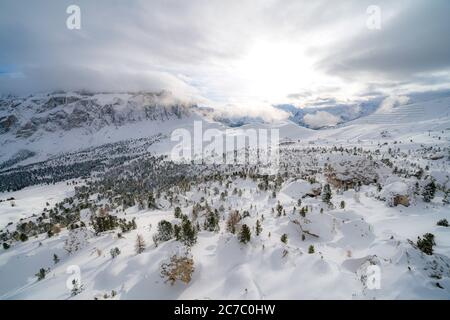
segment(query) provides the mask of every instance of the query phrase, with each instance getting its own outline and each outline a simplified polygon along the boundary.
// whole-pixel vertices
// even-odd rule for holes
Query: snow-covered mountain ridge
[[[69,131],[75,129],[82,128],[88,132],[95,132],[106,126],[122,126],[130,123],[148,120],[155,121],[165,121],[189,116],[194,104],[181,101],[168,92],[157,93],[85,93],[81,92],[44,94],[21,98],[12,97],[0,99],[0,134],[8,134],[17,138],[30,138],[39,131],[46,132]]]

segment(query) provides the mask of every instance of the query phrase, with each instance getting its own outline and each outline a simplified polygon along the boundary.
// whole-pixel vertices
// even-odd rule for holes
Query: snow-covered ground
[[[64,229],[50,237],[44,232],[25,241],[13,241],[9,249],[0,248],[0,299],[355,299],[450,299],[450,228],[436,225],[439,220],[450,219],[450,206],[443,201],[449,186],[449,145],[450,137],[449,98],[422,105],[404,106],[400,109],[359,119],[337,128],[316,131],[299,127],[290,122],[248,125],[243,128],[280,128],[280,138],[293,143],[284,147],[288,163],[286,173],[274,195],[272,190],[262,190],[258,185],[261,180],[232,176],[218,180],[203,181],[187,190],[181,190],[180,185],[167,187],[158,198],[159,209],[140,209],[138,203],[122,211],[118,205],[110,212],[120,218],[135,219],[137,228],[118,236],[119,230],[113,230],[94,235],[90,223],[90,216],[97,213],[82,208],[80,218],[88,227],[72,230]],[[173,215],[176,205],[195,223],[203,224],[205,211],[193,217],[193,206],[198,204],[219,211],[219,232],[206,231],[201,225],[196,243],[189,250],[195,265],[190,283],[178,281],[172,286],[161,277],[161,266],[175,254],[183,254],[187,249],[181,242],[173,239],[155,245],[153,241],[159,221],[166,220],[177,226],[181,220]],[[75,194],[74,185],[63,182],[52,185],[31,186],[19,191],[0,193],[0,200],[16,199],[0,202],[0,229],[12,232],[20,221],[34,221],[41,213]],[[326,204],[320,195],[314,196],[314,190],[321,189],[328,182],[324,171],[314,174],[315,181],[308,181],[315,169],[323,169],[326,163],[351,173],[357,171],[356,164],[374,163],[373,171],[379,175],[378,181],[346,190],[331,186],[331,204]],[[126,138],[157,133],[156,127],[151,129],[144,126],[117,129],[103,128],[96,134],[115,141],[125,132],[131,133]],[[251,241],[241,244],[238,235],[227,230],[227,220],[235,209],[241,213],[238,230],[245,224],[251,228]],[[436,243],[430,256],[417,249],[416,241],[426,233],[434,234]],[[421,193],[413,191],[416,184],[422,189],[430,178],[439,186],[431,202],[424,202]],[[367,269],[375,265],[380,272],[380,287],[372,288],[367,282]],[[68,283],[77,267],[80,272],[81,292],[73,297]],[[407,194],[410,206],[391,206],[387,198],[399,194]],[[164,141],[151,147],[153,152],[168,153],[173,145]],[[146,245],[142,253],[136,254],[135,246],[137,235],[142,235]],[[79,243],[77,250],[67,253],[67,240],[74,238],[74,232]],[[168,132],[181,124],[177,119],[164,123],[164,131]],[[96,210],[108,201],[93,193],[90,199],[96,203]],[[40,268],[49,269],[44,279],[38,281],[36,275]],[[418,168],[426,168],[421,179],[410,174]],[[193,118],[182,120],[184,128],[192,130]],[[113,259],[110,250],[117,247],[121,253]],[[261,222],[262,232],[256,236],[256,222]],[[220,128],[219,124],[209,122],[208,126]],[[386,159],[392,162],[392,167],[383,164]],[[56,264],[53,259],[55,253],[60,260]],[[307,212],[300,214],[300,208],[307,208]],[[287,241],[280,241],[285,234]]]
[[[1,283],[0,299],[67,299],[71,297],[65,281],[72,275],[66,272],[71,265],[79,266],[84,290],[76,299],[89,299],[100,298],[114,290],[118,299],[340,299],[370,298],[393,299],[428,298],[448,299],[450,295],[449,267],[450,235],[448,228],[436,226],[436,221],[445,218],[450,221],[450,211],[440,203],[422,204],[407,208],[403,207],[389,208],[386,204],[364,194],[374,191],[363,188],[356,199],[354,191],[348,191],[341,195],[333,197],[332,201],[337,204],[344,200],[346,204],[345,209],[326,210],[320,213],[323,204],[319,199],[307,198],[302,203],[314,209],[303,219],[292,211],[297,202],[282,191],[277,198],[287,212],[286,216],[277,217],[271,210],[277,203],[269,194],[255,191],[257,187],[250,182],[237,179],[233,185],[244,190],[242,197],[232,196],[227,200],[228,205],[249,210],[251,216],[243,219],[251,227],[264,215],[263,230],[260,236],[254,235],[249,244],[240,244],[236,236],[226,231],[225,221],[221,220],[219,233],[199,231],[198,243],[191,249],[196,267],[190,284],[177,283],[173,286],[166,284],[160,275],[160,265],[172,255],[183,250],[179,242],[171,240],[155,247],[152,237],[160,220],[175,221],[173,210],[139,210],[135,207],[128,209],[124,217],[137,219],[138,228],[118,239],[116,232],[109,232],[97,237],[91,236],[84,247],[71,256],[64,251],[64,240],[69,236],[66,230],[51,238],[41,235],[24,243],[19,243],[9,250],[0,253]],[[373,255],[381,268],[381,289],[367,290],[358,275],[358,270]],[[435,234],[437,243],[434,257],[428,257],[405,242],[427,232]],[[443,257],[444,279],[439,283],[447,289],[436,288],[435,281],[423,267],[437,257]],[[35,197],[36,207],[42,202],[59,196],[52,185],[46,189],[31,187],[22,191],[22,195],[39,190],[50,197]],[[319,235],[319,239],[309,237],[302,241],[296,219],[305,224],[310,232]],[[143,254],[137,255],[134,246],[137,233],[143,235],[147,246]],[[30,205],[33,200],[21,200],[17,191],[2,196],[17,196],[17,208],[36,208]],[[51,269],[45,280],[37,281],[34,274],[42,267]],[[108,251],[117,246],[122,253],[113,260]],[[280,242],[281,234],[288,234],[288,244]],[[54,266],[52,255],[57,254],[62,260]],[[193,192],[190,197],[199,199],[204,193]],[[308,254],[308,246],[315,245],[315,254]],[[188,213],[193,208],[187,207],[181,210]],[[209,200],[219,202],[218,196]]]

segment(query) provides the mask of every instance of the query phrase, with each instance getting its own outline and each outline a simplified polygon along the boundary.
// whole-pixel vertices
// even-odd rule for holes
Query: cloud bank
[[[303,119],[306,124],[310,127],[314,129],[316,129],[328,126],[334,126],[340,122],[340,117],[331,114],[331,113],[324,111],[317,111],[316,113],[312,114],[306,114]]]
[[[366,26],[367,8],[374,1],[364,0],[333,1],[279,0],[182,1],[162,0],[98,1],[78,0],[76,4],[81,7],[81,30],[67,30],[66,25],[66,8],[74,2],[66,0],[51,1],[2,0],[0,14],[0,93],[26,94],[38,91],[89,89],[104,91],[169,90],[178,95],[197,98],[224,105],[238,103],[245,105],[257,100],[262,104],[292,103],[309,106],[318,101],[346,101],[372,93],[383,95],[405,95],[411,90],[427,90],[450,87],[450,18],[450,2],[446,0],[423,1],[378,0],[377,4],[381,10],[381,30],[369,30]]]
[[[390,96],[383,100],[377,112],[378,113],[388,112],[392,110],[393,108],[407,104],[410,100],[411,99],[407,96]]]

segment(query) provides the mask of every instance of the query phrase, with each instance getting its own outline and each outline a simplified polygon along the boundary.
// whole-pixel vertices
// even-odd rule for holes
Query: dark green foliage
[[[287,244],[288,240],[288,238],[287,234],[283,234],[281,237],[281,242],[282,242],[286,244]]]
[[[302,207],[299,212],[302,217],[306,217],[306,207]]]
[[[240,234],[239,235],[239,241],[244,244],[250,241],[251,237],[251,232],[249,227],[245,224],[243,224],[241,230]]]
[[[208,231],[214,232],[218,232],[220,229],[219,224],[219,220],[220,220],[218,212],[209,212],[206,217],[204,225],[204,229]]]
[[[262,227],[260,222],[258,219],[256,222],[256,235],[258,236],[260,235],[262,231]]]
[[[423,201],[426,202],[432,202],[430,201],[434,198],[436,190],[436,186],[433,180],[430,183],[425,186],[423,192],[422,191]]]
[[[91,217],[91,223],[93,227],[96,234],[98,234],[106,231],[113,230],[118,227],[119,223],[117,217],[112,215],[107,214],[105,215],[99,215]]]
[[[181,227],[180,241],[189,247],[193,246],[197,241],[197,232],[196,228],[192,224],[190,220],[188,219],[183,219]]]
[[[279,202],[276,207],[277,215],[278,217],[281,216],[281,215],[283,211],[283,207]]]
[[[160,220],[162,221],[159,221],[157,229],[158,229],[158,233],[155,235],[154,239],[155,243],[162,241],[163,242],[167,241],[173,238],[173,227],[171,223],[165,220]]]
[[[150,192],[148,198],[147,202],[148,206],[148,209],[157,209],[156,202],[156,201],[152,192]]]
[[[96,234],[100,234],[100,233],[116,229],[117,227],[121,228],[122,233],[125,233],[138,227],[134,218],[130,222],[125,219],[119,219],[113,215],[103,213],[103,214],[98,215],[91,217],[91,224],[93,227]]]
[[[441,219],[443,220],[439,220],[437,223],[438,226],[448,227],[449,225],[447,219]]]
[[[417,247],[423,252],[428,255],[432,255],[433,253],[433,246],[436,244],[434,240],[434,235],[430,233],[427,233],[423,235],[423,239],[420,237],[418,237],[417,243]]]
[[[322,191],[322,201],[325,203],[330,204],[331,198],[332,198],[331,189],[329,184],[325,184]]]
[[[110,251],[110,254],[113,259],[117,257],[117,256],[121,254],[121,252],[119,248],[118,247],[114,247],[116,248],[112,248]]]
[[[24,242],[28,240],[28,236],[24,233],[21,233],[20,236],[20,241]]]
[[[36,275],[38,281],[39,281],[43,280],[46,276],[46,275],[48,272],[49,271],[43,268],[41,268],[38,273],[35,274],[35,277]]]
[[[131,221],[126,221],[126,219],[119,219],[118,224],[118,225],[121,229],[122,233],[124,233],[137,229],[137,225],[134,217]]]
[[[174,213],[175,218],[179,218],[177,219],[181,218],[181,216],[182,212],[180,207],[176,207]]]
[[[315,253],[315,249],[313,245],[310,245],[308,249],[308,253],[311,254]]]
[[[55,253],[53,256],[54,265],[55,264],[59,263],[60,259],[59,258]]]
[[[181,227],[177,224],[176,223],[173,227],[174,232],[174,236],[177,241],[180,241],[181,239]]]
[[[340,208],[343,209],[345,208],[345,202],[343,199],[340,203]]]
[[[3,248],[6,250],[10,248],[10,245],[8,243],[4,242],[3,244]]]

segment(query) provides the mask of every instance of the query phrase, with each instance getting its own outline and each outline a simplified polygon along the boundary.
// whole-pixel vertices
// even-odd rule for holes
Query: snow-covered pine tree
[[[181,231],[181,235],[180,239],[186,246],[190,247],[194,245],[197,241],[197,232],[195,226],[193,226],[190,220],[186,218],[182,220]]]
[[[258,236],[260,235],[262,231],[262,227],[260,222],[259,219],[256,222],[256,235]]]
[[[136,240],[135,248],[136,254],[141,254],[145,249],[145,243],[144,239],[142,235],[138,234]]]
[[[244,244],[250,241],[251,237],[251,232],[249,227],[245,224],[243,224],[241,230],[240,234],[239,235],[239,241]]]
[[[332,198],[330,185],[329,184],[325,184],[322,191],[322,201],[325,203],[330,204],[331,198]]]
[[[432,202],[430,201],[434,198],[436,190],[436,186],[434,182],[435,181],[432,181],[426,185],[422,193],[424,203],[425,202]]]

